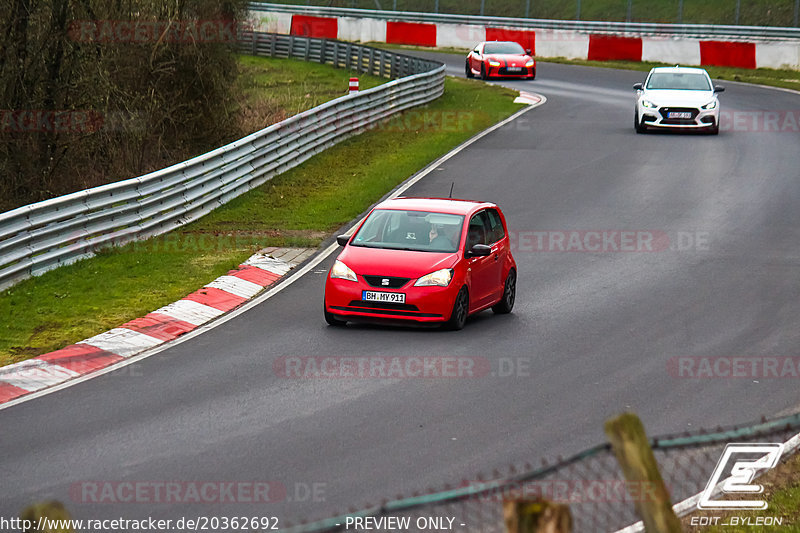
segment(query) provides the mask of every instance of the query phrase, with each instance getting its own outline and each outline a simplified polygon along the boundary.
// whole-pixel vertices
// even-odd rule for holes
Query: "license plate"
[[[668,118],[677,119],[691,119],[692,117],[692,113],[690,112],[671,112],[668,114]]]
[[[510,72],[519,72],[523,69],[520,67],[509,67],[506,69]]]
[[[370,301],[394,303],[405,303],[405,294],[403,293],[368,291],[362,291],[362,300],[366,301]]]

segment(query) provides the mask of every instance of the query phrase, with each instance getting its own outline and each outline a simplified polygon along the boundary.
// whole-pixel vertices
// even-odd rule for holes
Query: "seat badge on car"
[[[381,282],[381,285],[384,286],[388,286],[389,284],[389,279],[385,278],[383,278]]]

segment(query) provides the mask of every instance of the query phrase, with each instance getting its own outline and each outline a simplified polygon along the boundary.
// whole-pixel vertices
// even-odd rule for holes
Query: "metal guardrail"
[[[595,33],[677,36],[700,38],[711,37],[730,39],[784,40],[800,40],[800,28],[698,24],[634,23],[624,22],[607,22],[568,20],[533,19],[502,17],[442,14],[418,12],[384,11],[380,10],[291,5],[257,2],[251,2],[248,7],[252,11],[265,11],[282,12],[333,17],[349,17],[372,18],[402,21],[429,23],[464,24],[483,26],[497,26],[528,29],[540,29]]]
[[[244,52],[282,58],[291,57],[343,67],[383,77],[400,78],[350,96],[342,96],[200,156],[148,174],[25,206],[0,214],[0,289],[6,288],[23,279],[92,255],[101,247],[119,245],[164,233],[194,220],[346,138],[402,110],[432,101],[444,93],[444,64],[398,53],[345,42],[263,33],[244,34],[240,46]]]

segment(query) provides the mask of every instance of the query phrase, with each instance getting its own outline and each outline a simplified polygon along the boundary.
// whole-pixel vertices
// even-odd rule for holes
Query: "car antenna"
[[[454,182],[455,181],[451,182],[451,186],[449,195],[449,199],[452,199],[452,195],[454,186]]]

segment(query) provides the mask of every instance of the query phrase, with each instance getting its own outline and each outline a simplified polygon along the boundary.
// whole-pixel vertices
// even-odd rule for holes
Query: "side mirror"
[[[483,244],[475,244],[471,249],[467,251],[465,255],[467,258],[474,257],[482,257],[491,255],[491,247],[487,245]]]
[[[337,243],[341,246],[346,246],[350,239],[350,236],[346,235],[338,235],[336,238]]]
[[[725,91],[725,87],[721,86],[714,86],[714,92],[716,93],[720,93]]]
[[[633,88],[636,90],[643,90],[643,84],[641,83],[637,83],[633,85]]]
[[[527,55],[531,55],[531,49],[527,48],[526,50],[525,48],[525,52]]]

